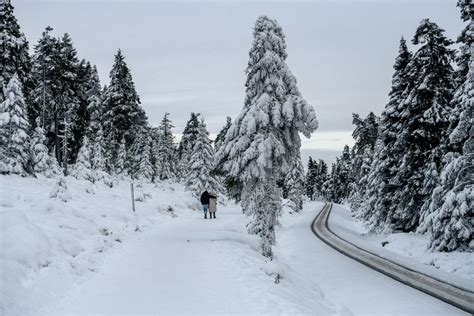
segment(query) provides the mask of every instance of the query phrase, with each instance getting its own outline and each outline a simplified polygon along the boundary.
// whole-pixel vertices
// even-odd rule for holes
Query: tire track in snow
[[[327,203],[311,224],[311,228],[314,234],[324,242],[342,254],[351,258],[375,270],[400,282],[423,292],[469,313],[474,314],[474,293],[470,291],[439,280],[417,271],[408,268],[389,260],[369,252],[355,245],[340,237],[331,231],[328,226],[328,220],[332,207],[332,203]]]

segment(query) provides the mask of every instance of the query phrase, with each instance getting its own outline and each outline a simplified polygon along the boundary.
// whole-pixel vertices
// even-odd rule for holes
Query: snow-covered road
[[[103,314],[134,313],[187,314],[308,314],[325,315],[332,314],[383,315],[387,314],[420,315],[459,315],[463,313],[449,305],[395,281],[340,254],[315,237],[310,229],[310,223],[323,204],[319,203],[309,203],[301,215],[285,214],[281,220],[282,225],[279,229],[274,263],[266,263],[257,251],[257,239],[245,233],[245,221],[238,208],[228,207],[219,212],[217,220],[203,220],[198,213],[184,213],[125,245],[106,259],[102,268],[86,281],[81,283],[48,313],[67,314],[98,313]],[[275,271],[280,272],[284,277],[278,285],[273,282],[273,277],[268,275]]]

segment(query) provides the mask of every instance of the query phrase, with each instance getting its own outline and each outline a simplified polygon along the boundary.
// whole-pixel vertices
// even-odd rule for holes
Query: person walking
[[[206,189],[201,195],[200,200],[203,208],[204,214],[204,219],[207,219],[207,213],[209,209],[210,197],[210,195]]]
[[[215,193],[211,192],[209,194],[209,212],[210,218],[216,218],[217,202],[217,196]]]

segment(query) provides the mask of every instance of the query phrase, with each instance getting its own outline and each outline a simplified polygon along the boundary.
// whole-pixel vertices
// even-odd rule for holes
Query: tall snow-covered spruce
[[[10,80],[5,90],[5,99],[0,105],[0,173],[10,173],[19,174],[24,176],[28,173],[32,173],[33,169],[31,165],[29,153],[29,146],[30,138],[28,134],[30,126],[27,118],[25,101],[22,90],[22,86],[16,73]]]
[[[294,160],[298,159],[301,143],[299,132],[308,137],[318,126],[314,109],[302,97],[296,86],[296,80],[285,62],[287,56],[285,39],[281,28],[276,21],[265,16],[261,16],[256,21],[253,34],[254,40],[249,53],[249,60],[247,68],[246,95],[243,109],[227,132],[225,140],[216,155],[216,165],[221,164],[228,177],[241,200],[244,213],[254,217],[249,226],[249,232],[260,236],[262,255],[272,257],[272,246],[275,242],[275,227],[281,207],[281,191],[275,182],[290,171]]]
[[[194,145],[190,153],[189,162],[189,171],[186,176],[185,182],[187,187],[198,196],[205,190],[216,192],[221,191],[220,185],[218,181],[212,173],[213,167],[213,161],[214,153],[206,126],[202,117],[197,128],[197,133],[195,136]]]
[[[428,232],[432,235],[429,246],[432,250],[443,251],[451,251],[455,250],[474,251],[474,148],[474,11],[471,7],[470,1],[460,0],[457,5],[461,10],[462,19],[469,22],[459,38],[461,45],[461,58],[457,58],[458,64],[457,81],[461,83],[456,91],[452,102],[453,108],[451,118],[452,124],[446,146],[450,149],[443,158],[445,164],[440,174],[440,184],[434,189],[430,199],[427,203],[421,216],[419,232]]]

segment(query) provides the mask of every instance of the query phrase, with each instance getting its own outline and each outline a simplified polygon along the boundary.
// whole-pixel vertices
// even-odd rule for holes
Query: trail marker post
[[[131,189],[131,193],[132,205],[132,209],[134,213],[135,211],[135,207],[134,192],[134,182],[132,181],[130,183]]]

